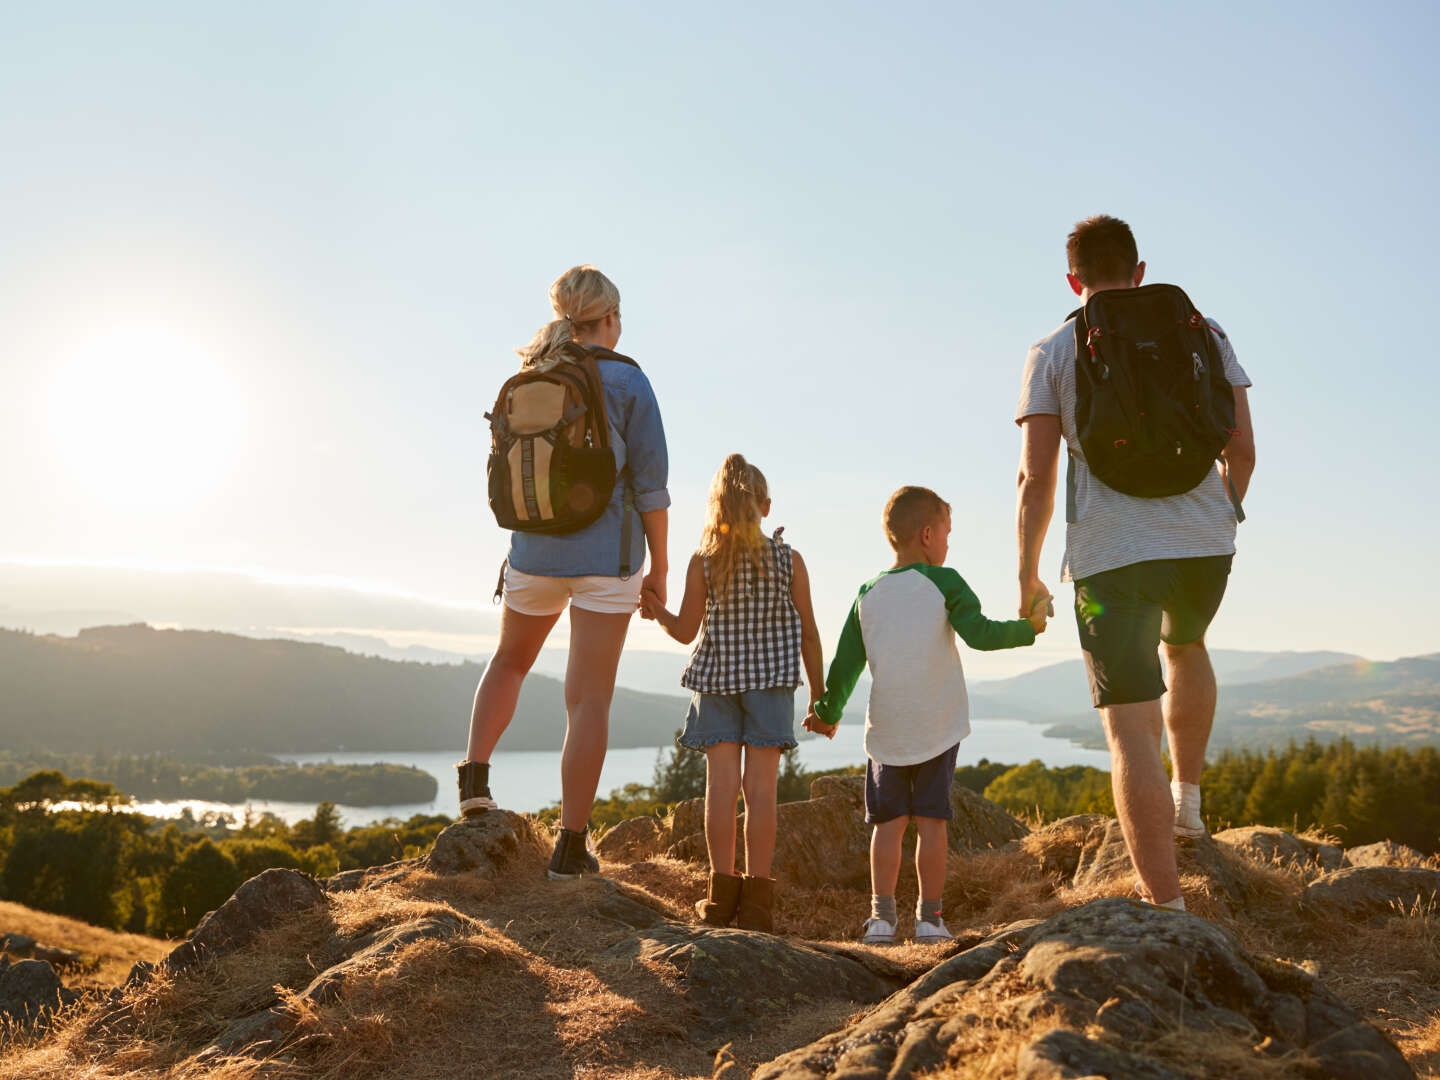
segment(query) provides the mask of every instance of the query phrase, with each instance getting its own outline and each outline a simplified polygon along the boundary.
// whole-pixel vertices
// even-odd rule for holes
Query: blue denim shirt
[[[645,559],[645,537],[639,513],[667,508],[671,502],[668,490],[668,452],[659,407],[647,376],[638,368],[618,361],[601,360],[597,364],[605,393],[611,440],[618,470],[630,466],[636,511],[631,514],[630,563],[633,573],[639,573]],[[528,574],[562,577],[591,576],[619,577],[624,487],[619,481],[602,516],[586,528],[569,534],[511,533],[509,565]]]

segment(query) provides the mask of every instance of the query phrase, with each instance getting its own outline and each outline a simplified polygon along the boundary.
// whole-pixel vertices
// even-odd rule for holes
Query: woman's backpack
[[[600,518],[609,502],[618,479],[606,410],[606,399],[597,361],[604,358],[637,366],[632,359],[604,348],[571,342],[557,361],[520,370],[501,386],[493,411],[485,414],[491,425],[492,445],[488,463],[488,501],[499,525],[508,530],[545,533],[566,533],[580,530]]]
[[[1097,292],[1076,314],[1076,430],[1084,458],[1094,476],[1111,488],[1133,496],[1156,498],[1188,492],[1205,480],[1234,432],[1235,402],[1214,331],[1178,286],[1160,284]]]

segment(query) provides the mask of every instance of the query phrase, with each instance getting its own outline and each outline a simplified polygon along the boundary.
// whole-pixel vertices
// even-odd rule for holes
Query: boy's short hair
[[[1132,231],[1126,222],[1109,215],[1095,215],[1077,223],[1067,239],[1067,256],[1070,272],[1085,286],[1117,282],[1132,278],[1138,263],[1138,251]]]
[[[951,506],[931,489],[918,486],[904,486],[892,494],[885,507],[883,514],[883,523],[887,538],[892,547],[898,550],[900,546],[913,540],[926,525],[933,524],[943,516],[950,514]]]

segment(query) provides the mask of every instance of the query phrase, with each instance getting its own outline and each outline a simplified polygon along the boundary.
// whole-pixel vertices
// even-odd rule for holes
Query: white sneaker
[[[872,917],[868,919],[862,928],[862,943],[880,945],[890,945],[894,943],[895,935],[895,928],[893,924],[882,919]]]
[[[1173,833],[1177,837],[1196,839],[1208,836],[1208,831],[1198,814],[1190,818],[1184,818],[1178,813],[1173,825]]]
[[[914,932],[914,942],[921,944],[932,944],[950,942],[954,937],[941,918],[938,922],[932,923],[928,921],[917,919]]]

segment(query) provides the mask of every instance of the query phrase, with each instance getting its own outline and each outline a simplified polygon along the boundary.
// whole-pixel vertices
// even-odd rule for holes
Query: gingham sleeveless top
[[[717,597],[711,578],[710,559],[703,560],[707,590],[706,611],[699,638],[681,680],[682,687],[704,693],[734,694],[747,691],[799,686],[801,679],[801,620],[790,595],[793,576],[792,548],[777,539],[767,538],[761,556],[769,555],[769,573],[761,574],[749,560],[739,560],[723,595]]]

